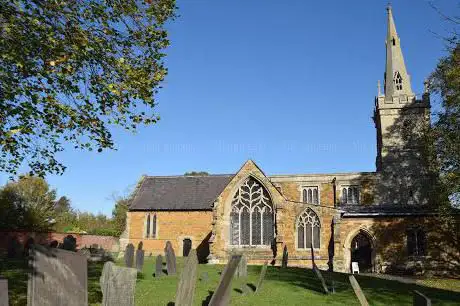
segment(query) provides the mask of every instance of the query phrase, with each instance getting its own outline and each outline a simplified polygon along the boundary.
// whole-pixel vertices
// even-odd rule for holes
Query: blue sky
[[[124,194],[132,189],[142,174],[155,175],[175,175],[194,170],[214,173],[234,173],[248,159],[252,159],[268,174],[315,173],[362,171],[375,171],[375,129],[371,119],[378,80],[383,78],[385,59],[386,1],[370,0],[345,1],[339,0],[305,1],[243,0],[238,1],[178,0],[180,18],[169,25],[172,46],[167,50],[169,74],[158,99],[161,121],[156,125],[141,129],[136,135],[115,130],[114,135],[119,150],[100,153],[70,150],[58,155],[69,168],[62,176],[51,176],[47,179],[60,195],[67,195],[77,209],[110,214],[113,206],[112,193]],[[393,11],[413,89],[419,95],[423,89],[423,81],[435,67],[438,58],[444,54],[444,43],[432,33],[444,34],[449,25],[423,0],[394,1]],[[434,2],[445,13],[459,12],[457,1],[439,0]],[[6,183],[7,174],[0,174],[1,183]]]

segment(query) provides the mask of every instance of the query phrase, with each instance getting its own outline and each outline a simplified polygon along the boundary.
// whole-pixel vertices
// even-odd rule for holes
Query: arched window
[[[311,246],[316,249],[320,248],[320,224],[319,219],[316,213],[312,209],[308,208],[298,217],[296,226],[297,228],[297,247],[300,249],[310,249]]]
[[[150,234],[150,216],[148,213],[146,223],[146,232],[145,237],[148,238],[149,238]]]
[[[156,239],[157,237],[157,216],[156,214],[148,213],[147,215],[146,213],[145,230],[145,238],[151,238]]]
[[[399,72],[396,72],[394,77],[394,81],[396,89],[397,91],[402,90],[403,86],[402,88],[402,78]]]
[[[274,237],[274,212],[272,202],[268,193],[262,185],[251,176],[241,185],[233,198],[230,216],[231,225],[230,226],[230,237],[232,245],[254,246],[261,245],[270,245]]]

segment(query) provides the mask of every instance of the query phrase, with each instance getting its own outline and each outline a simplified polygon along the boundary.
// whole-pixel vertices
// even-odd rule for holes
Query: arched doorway
[[[188,256],[192,247],[192,243],[191,239],[187,238],[183,240],[183,256],[186,257]]]
[[[373,263],[372,256],[373,252],[372,243],[370,237],[366,234],[361,231],[352,239],[350,248],[351,254],[351,262],[358,262],[360,272],[373,272]]]

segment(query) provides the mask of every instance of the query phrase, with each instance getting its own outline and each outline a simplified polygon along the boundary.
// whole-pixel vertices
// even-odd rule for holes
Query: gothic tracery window
[[[317,214],[311,209],[307,208],[298,218],[296,226],[297,228],[297,248],[302,249],[309,249],[313,244],[313,248],[320,248],[320,231],[321,225]]]
[[[397,91],[402,90],[402,78],[399,72],[396,72],[394,77],[394,81],[396,89]]]
[[[233,198],[230,216],[230,240],[232,245],[253,246],[270,245],[274,237],[274,212],[272,202],[268,193],[262,185],[250,176],[239,188]]]

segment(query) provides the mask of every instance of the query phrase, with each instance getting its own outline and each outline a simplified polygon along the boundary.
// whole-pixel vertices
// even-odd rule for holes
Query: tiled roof
[[[209,175],[205,176],[150,176],[144,177],[136,193],[130,206],[130,211],[141,210],[211,210],[213,202],[217,198],[233,177],[233,175]]]

